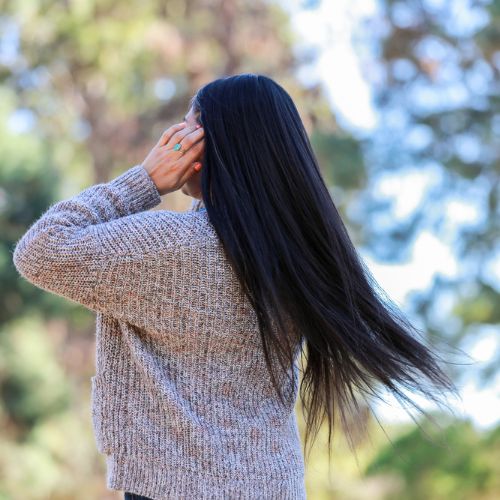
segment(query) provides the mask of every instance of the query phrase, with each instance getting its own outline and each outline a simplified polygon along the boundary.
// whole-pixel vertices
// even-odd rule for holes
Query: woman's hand
[[[188,127],[184,122],[170,126],[163,134],[159,140],[141,164],[151,177],[161,195],[177,190],[195,173],[201,168],[201,158],[204,150],[203,129],[200,125]],[[181,143],[181,151],[172,150],[176,143]]]

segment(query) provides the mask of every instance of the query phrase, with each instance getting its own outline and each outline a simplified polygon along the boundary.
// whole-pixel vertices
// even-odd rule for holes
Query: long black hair
[[[198,89],[189,103],[204,129],[205,144],[201,182],[203,199],[209,219],[223,244],[224,250],[257,314],[265,357],[274,387],[283,401],[271,364],[269,346],[273,348],[283,370],[289,370],[299,348],[306,348],[307,365],[302,375],[300,394],[306,420],[305,448],[311,431],[316,437],[326,413],[329,425],[328,443],[330,451],[335,418],[339,412],[350,446],[354,450],[351,428],[359,411],[358,394],[376,396],[381,384],[400,400],[425,413],[402,389],[417,391],[437,402],[444,391],[458,392],[452,381],[438,364],[436,355],[418,338],[420,333],[400,312],[376,282],[358,255],[323,179],[303,123],[289,94],[273,79],[260,74],[244,73],[216,79]],[[432,383],[428,388],[424,379]]]

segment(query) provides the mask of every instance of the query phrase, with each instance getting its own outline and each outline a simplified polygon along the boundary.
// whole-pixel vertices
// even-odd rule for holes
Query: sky
[[[319,56],[314,63],[300,69],[297,76],[304,85],[320,83],[340,125],[359,138],[369,136],[376,128],[380,120],[372,103],[372,94],[370,86],[363,77],[360,67],[360,52],[370,50],[369,33],[365,38],[353,37],[353,29],[363,16],[370,16],[377,12],[378,4],[377,0],[350,0],[316,1],[280,0],[280,4],[291,14],[292,27],[301,37],[296,49],[313,46],[319,50]],[[379,283],[403,310],[409,293],[413,290],[426,289],[431,283],[436,273],[452,276],[458,272],[458,264],[449,244],[443,239],[429,232],[421,232],[414,243],[409,261],[398,265],[388,265],[374,261],[361,249],[357,249]],[[461,401],[449,400],[450,405],[458,416],[469,417],[478,428],[487,428],[498,423],[500,419],[500,373],[496,381],[487,389],[479,389],[476,381],[470,378],[460,389]],[[405,176],[383,178],[376,188],[381,195],[395,198],[396,216],[403,216],[417,206],[426,188],[435,181],[436,170],[430,169],[409,170]],[[498,347],[499,337],[498,332],[485,329],[466,352],[478,363],[487,362]],[[387,405],[375,405],[377,415],[385,421],[406,422],[412,420],[395,399],[387,396]],[[449,212],[454,214],[451,223],[476,220],[479,215],[477,208],[460,200],[449,200]],[[480,14],[473,14],[457,8],[456,12],[450,13],[456,26],[464,31],[471,28],[473,22],[482,22]],[[426,409],[434,408],[431,403],[412,394],[413,400]],[[491,271],[500,279],[500,259]],[[427,4],[437,6],[442,0],[426,0]]]

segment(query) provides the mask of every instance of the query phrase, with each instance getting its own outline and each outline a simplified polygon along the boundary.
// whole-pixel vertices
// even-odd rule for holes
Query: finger
[[[202,164],[200,156],[204,149],[204,140],[200,140],[189,150],[190,154],[186,153],[178,160],[178,163],[182,165],[180,170],[181,174],[178,180],[178,187],[182,186],[192,175],[199,172],[202,167]],[[201,168],[196,168],[194,167],[199,164]]]
[[[197,165],[202,163],[198,162],[200,161],[195,161],[197,162],[190,163],[188,168],[184,171],[179,180],[179,186],[181,186],[193,175],[199,172],[201,170],[194,167]]]
[[[168,143],[169,141],[176,132],[186,127],[186,123],[184,122],[180,122],[182,123],[175,124],[170,127],[164,131],[156,145],[158,147],[160,147]]]
[[[168,143],[169,141],[175,133],[185,128],[186,126],[185,122],[180,122],[182,123],[175,124],[170,127],[164,131],[159,140],[157,143],[157,146],[162,146]]]
[[[189,126],[191,127],[186,127],[177,131],[174,132],[174,133],[164,145],[168,148],[166,149],[171,149],[176,143],[180,143],[184,138],[187,135],[191,132],[197,129],[196,128],[195,126]],[[183,143],[183,149],[185,150],[186,148]]]
[[[204,132],[203,128],[199,128],[194,130],[187,133],[182,140],[182,149],[186,151],[194,144],[198,141],[204,136]]]
[[[184,154],[181,158],[182,163],[183,162],[190,163],[194,162],[204,149],[204,139],[202,138],[199,140],[188,150]]]
[[[174,163],[178,166],[179,178],[179,182],[183,179],[186,174],[189,176],[188,172],[192,172],[194,163],[201,163],[201,155],[203,151],[203,145],[200,144],[204,141],[200,141],[189,150],[189,154],[187,152]]]

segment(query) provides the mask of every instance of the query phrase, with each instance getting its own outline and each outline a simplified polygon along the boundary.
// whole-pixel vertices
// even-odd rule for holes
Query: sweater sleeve
[[[167,233],[161,236],[168,244],[160,247],[164,255],[156,255],[157,249],[151,242],[157,241],[154,212],[144,212],[160,203],[161,197],[154,183],[145,169],[139,164],[107,183],[98,184],[86,189],[72,198],[54,204],[34,223],[17,243],[13,255],[13,261],[19,273],[26,279],[40,288],[79,303],[96,312],[102,312],[145,327],[146,318],[140,316],[151,306],[147,300],[151,291],[149,285],[158,283],[153,273],[159,271],[150,264],[160,258],[163,266],[174,266],[177,260],[175,253],[175,224],[166,225]],[[174,213],[170,212],[174,223]],[[168,234],[169,226],[173,230]]]

